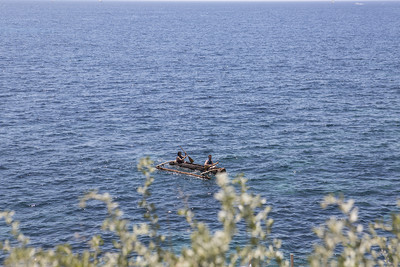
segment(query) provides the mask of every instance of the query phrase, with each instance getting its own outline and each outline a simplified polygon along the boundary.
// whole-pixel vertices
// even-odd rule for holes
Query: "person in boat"
[[[176,158],[176,162],[179,163],[185,163],[185,159],[188,155],[187,156],[186,152],[184,157],[180,151],[179,151]]]
[[[212,155],[210,155],[212,154],[208,155],[208,159],[205,161],[204,166],[206,170],[213,167],[218,164],[218,162],[214,163],[213,163],[212,159]]]

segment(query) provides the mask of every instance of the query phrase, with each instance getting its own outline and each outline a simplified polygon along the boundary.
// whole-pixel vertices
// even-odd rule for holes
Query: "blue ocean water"
[[[360,209],[360,221],[365,224],[377,218],[386,218],[395,210],[400,191],[400,2],[365,2],[363,6],[349,2],[288,3],[114,2],[26,2],[0,1],[0,210],[14,210],[24,233],[31,238],[31,245],[49,247],[69,241],[77,251],[87,246],[86,241],[91,234],[98,234],[106,210],[95,202],[84,210],[78,207],[79,196],[92,189],[110,193],[121,205],[126,217],[135,223],[141,220],[142,210],[137,207],[138,195],[136,190],[145,180],[136,168],[139,158],[149,155],[157,163],[174,159],[181,144],[198,163],[203,163],[210,152],[232,176],[245,172],[251,192],[261,194],[273,208],[273,236],[282,239],[285,256],[294,253],[296,262],[304,265],[316,239],[311,230],[331,216],[333,210],[321,210],[319,203],[326,194],[333,193],[353,198]],[[188,225],[175,212],[185,204],[185,197],[199,220],[205,221],[214,230],[218,228],[218,204],[212,195],[219,190],[215,182],[156,171],[152,199],[158,208],[163,231],[168,231],[175,249],[188,244]],[[7,228],[0,222],[0,238],[7,236]]]

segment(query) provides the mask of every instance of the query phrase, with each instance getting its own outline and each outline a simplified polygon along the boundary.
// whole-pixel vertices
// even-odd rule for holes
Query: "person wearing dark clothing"
[[[209,155],[207,160],[205,161],[204,166],[206,170],[213,167],[218,164],[218,162],[214,163],[213,163],[212,159],[212,155]]]
[[[178,156],[176,158],[176,162],[179,163],[185,163],[185,159],[187,156],[186,152],[184,157],[181,152],[178,152]]]

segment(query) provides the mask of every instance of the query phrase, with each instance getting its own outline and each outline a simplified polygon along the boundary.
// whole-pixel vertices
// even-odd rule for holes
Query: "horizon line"
[[[2,2],[325,2],[329,3],[344,2],[352,2],[356,3],[371,2],[400,2],[400,0],[0,0],[0,4]]]

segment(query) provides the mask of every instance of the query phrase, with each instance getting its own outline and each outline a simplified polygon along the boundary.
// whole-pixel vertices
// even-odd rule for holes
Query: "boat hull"
[[[224,168],[214,168],[211,170],[206,170],[206,167],[205,169],[204,165],[189,163],[178,163],[174,161],[171,161],[170,163],[169,161],[169,165],[179,166],[180,167],[193,170],[197,170],[203,173],[209,171],[209,173],[215,174],[220,173],[226,172],[226,169]]]

